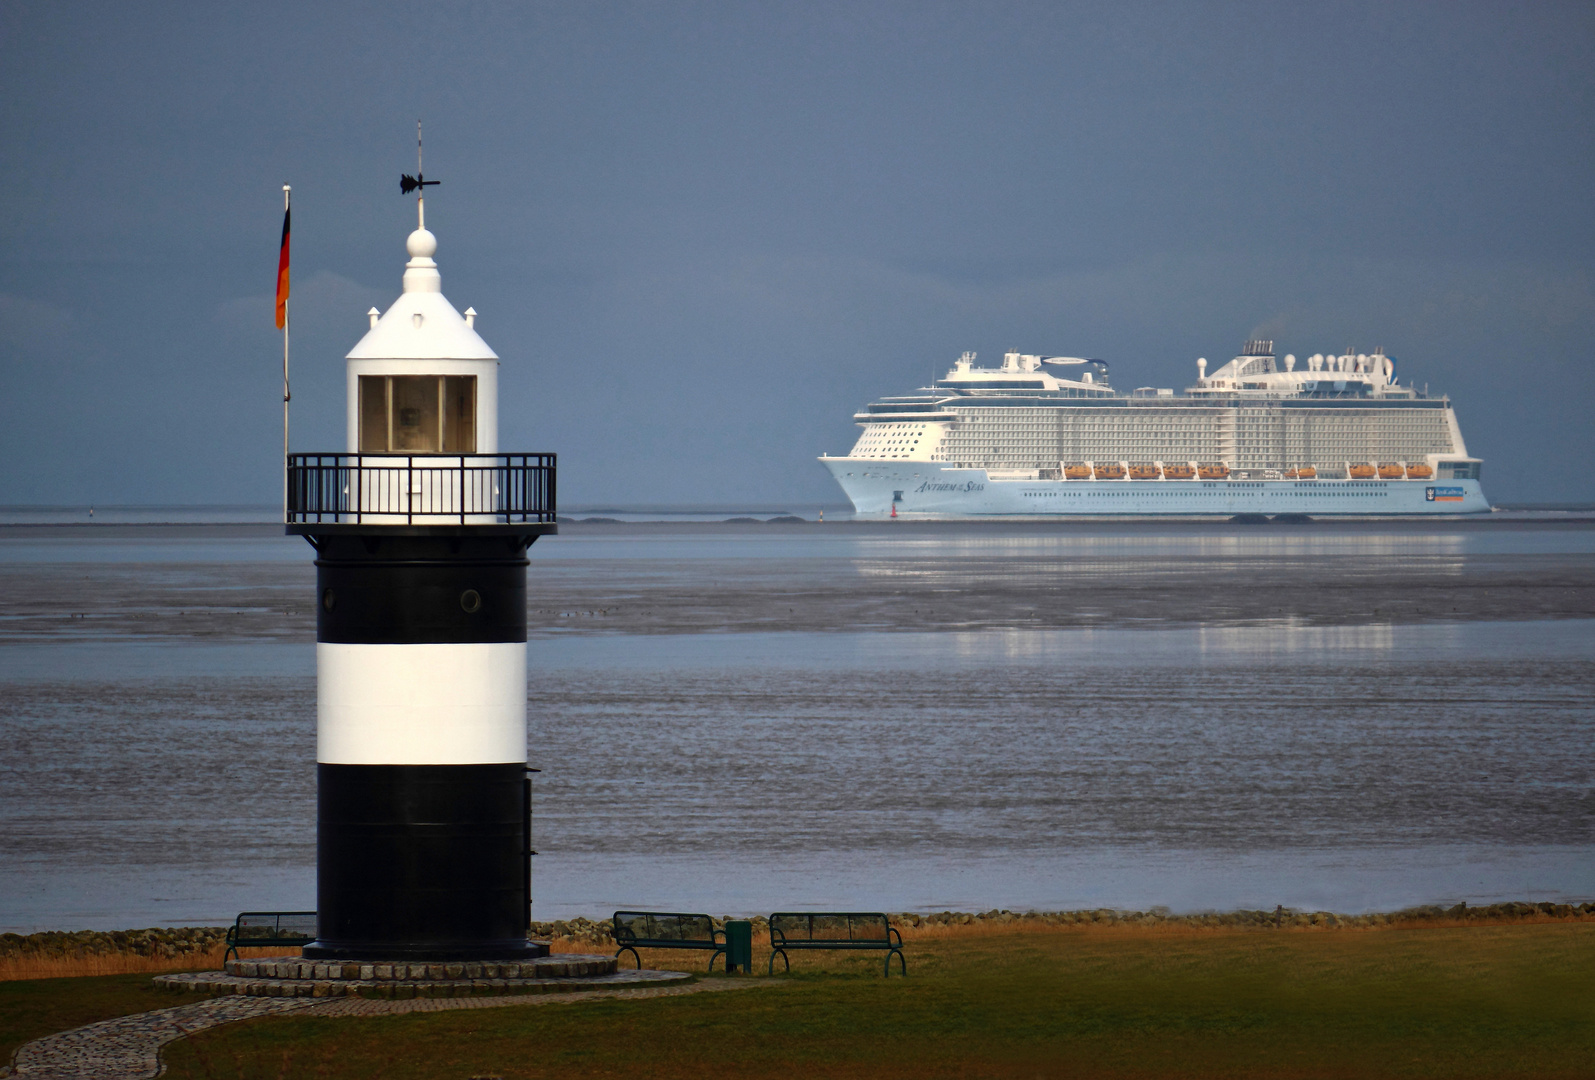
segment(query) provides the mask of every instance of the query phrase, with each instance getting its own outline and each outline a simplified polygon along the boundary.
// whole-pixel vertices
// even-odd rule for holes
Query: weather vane
[[[422,169],[422,132],[421,121],[417,120],[418,170],[416,176],[412,177],[407,174],[401,174],[400,188],[402,194],[408,194],[419,189],[424,197],[424,186],[436,186],[442,182],[435,180],[426,182]]]

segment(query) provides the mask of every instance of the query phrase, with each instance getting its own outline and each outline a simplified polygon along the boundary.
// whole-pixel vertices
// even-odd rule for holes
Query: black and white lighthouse
[[[347,453],[289,455],[287,531],[307,538],[317,554],[317,939],[304,954],[317,959],[448,961],[534,958],[547,949],[529,940],[531,793],[527,767],[526,610],[527,549],[539,536],[555,532],[555,462],[553,454],[505,454],[498,449],[498,357],[475,330],[474,308],[460,314],[441,293],[436,237],[425,228],[424,203],[418,199],[418,228],[408,236],[402,294],[385,313],[370,311],[370,329],[347,356]]]

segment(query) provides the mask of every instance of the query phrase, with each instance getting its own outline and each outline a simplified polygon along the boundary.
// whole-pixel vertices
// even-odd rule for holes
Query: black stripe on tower
[[[376,644],[526,642],[526,548],[529,537],[454,537],[339,535],[322,538],[317,546],[317,642]]]
[[[318,941],[304,950],[307,957],[350,959],[473,960],[538,955],[543,950],[527,941],[528,911],[523,764],[476,765],[318,765]]]
[[[335,959],[458,960],[525,958],[546,954],[546,946],[528,941],[530,818],[524,761],[461,764],[318,764],[317,896],[319,939],[303,951],[306,957]],[[374,533],[317,538],[318,642],[356,644],[525,643],[527,537],[386,536]]]

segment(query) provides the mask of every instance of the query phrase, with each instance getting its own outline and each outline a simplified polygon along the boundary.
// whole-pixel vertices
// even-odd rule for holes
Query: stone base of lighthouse
[[[155,977],[154,984],[167,989],[265,997],[410,999],[425,998],[481,997],[662,987],[691,981],[692,973],[652,969],[618,969],[614,956],[591,954],[557,954],[551,957],[521,962],[467,962],[321,961],[288,956],[228,960],[223,971],[180,973]]]

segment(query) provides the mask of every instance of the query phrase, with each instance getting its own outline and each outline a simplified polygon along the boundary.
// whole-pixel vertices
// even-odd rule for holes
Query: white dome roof
[[[412,257],[406,265],[403,293],[347,355],[347,359],[497,359],[497,355],[441,293],[441,279],[433,259],[437,244],[435,236],[428,230],[416,229],[407,239],[407,250]]]

